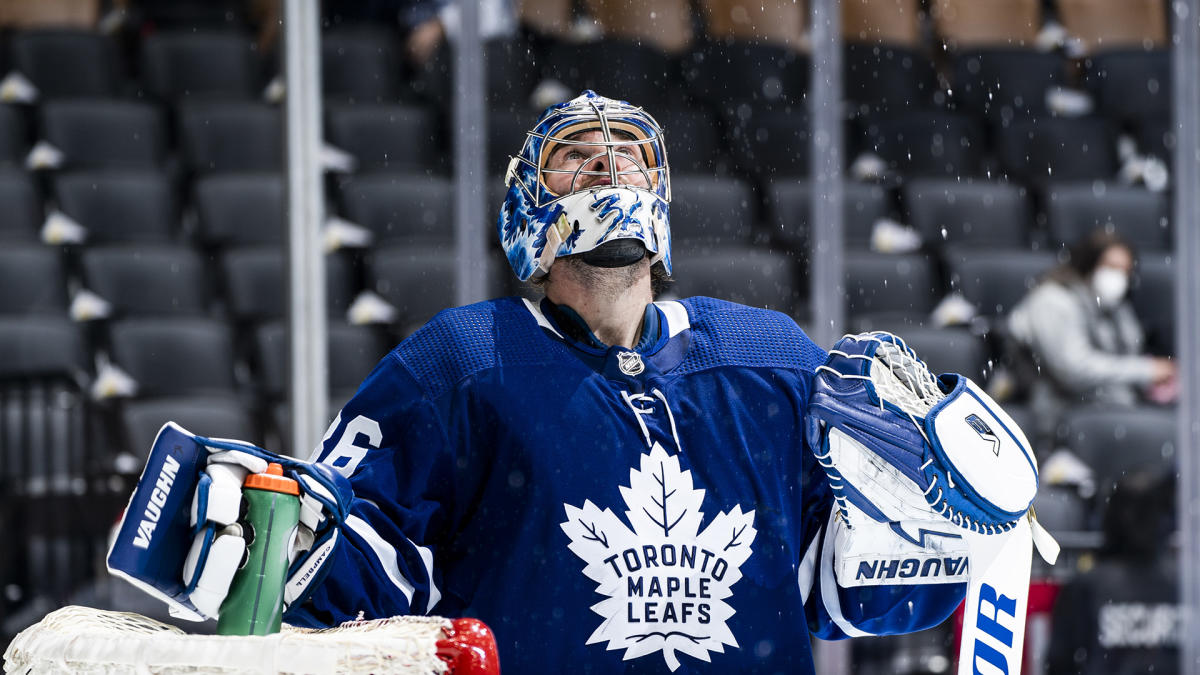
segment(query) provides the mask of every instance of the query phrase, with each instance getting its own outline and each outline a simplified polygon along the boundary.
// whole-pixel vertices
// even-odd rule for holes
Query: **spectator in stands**
[[[1030,383],[1033,408],[1039,414],[1038,433],[1045,439],[1050,439],[1059,414],[1069,405],[1081,403],[1137,404],[1144,396],[1163,403],[1172,398],[1177,368],[1172,360],[1143,354],[1143,330],[1128,299],[1130,277],[1136,260],[1132,246],[1112,231],[1096,230],[1071,248],[1069,260],[1051,271],[1013,310],[1008,320],[1009,333],[1040,368],[1040,376]]]
[[[1139,471],[1123,477],[1112,493],[1103,519],[1104,543],[1094,567],[1071,579],[1061,590],[1054,607],[1046,671],[1048,675],[1070,675],[1179,672],[1178,651],[1180,628],[1176,557],[1167,542],[1173,528],[1174,478],[1157,472]]]

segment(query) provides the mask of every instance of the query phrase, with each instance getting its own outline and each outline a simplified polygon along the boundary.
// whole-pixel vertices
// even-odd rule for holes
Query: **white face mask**
[[[1110,267],[1098,267],[1092,275],[1092,289],[1096,296],[1098,304],[1104,308],[1111,308],[1117,306],[1125,296],[1129,285],[1129,276],[1123,271]]]

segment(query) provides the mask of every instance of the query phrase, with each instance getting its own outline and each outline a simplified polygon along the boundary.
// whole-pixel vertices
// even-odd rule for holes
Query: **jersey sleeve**
[[[434,403],[425,397],[406,366],[393,351],[376,367],[330,426],[313,459],[328,464],[349,478],[355,497],[325,578],[303,606],[289,609],[288,622],[305,626],[329,626],[361,616],[368,619],[397,615],[431,613],[441,598],[441,575],[437,562],[454,496],[455,454]]]
[[[834,571],[834,561],[839,552],[833,520],[833,495],[826,476],[806,442],[803,451],[801,493],[803,497],[801,559],[799,563],[798,582],[805,599],[805,610],[811,634],[823,639],[834,640],[850,637],[909,633],[934,626],[944,621],[960,605],[966,594],[966,584],[915,584],[867,586],[850,588],[839,586]],[[804,382],[811,383],[811,374]]]

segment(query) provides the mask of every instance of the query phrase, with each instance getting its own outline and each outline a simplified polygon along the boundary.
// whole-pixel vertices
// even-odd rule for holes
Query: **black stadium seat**
[[[120,93],[122,81],[115,44],[107,37],[97,32],[71,30],[46,29],[17,32],[11,41],[12,67],[27,77],[37,88],[42,99],[69,97],[112,97]]]
[[[121,404],[120,421],[124,448],[138,459],[137,465],[141,466],[147,456],[160,429],[169,420],[190,432],[201,435],[242,440],[260,445],[264,443],[260,426],[255,421],[253,412],[241,398],[230,394],[184,395],[178,394],[128,401]]]
[[[1032,115],[1042,117],[1046,115],[1046,91],[1052,87],[1065,85],[1067,60],[1057,53],[1043,52],[1028,48],[984,48],[961,52],[953,56],[953,93],[968,113],[980,113],[994,121],[1018,118]]]
[[[67,307],[66,278],[63,258],[60,250],[39,244],[11,244],[0,247],[0,315],[59,314],[65,315]]]
[[[268,245],[239,247],[227,249],[220,256],[219,264],[224,284],[225,298],[232,316],[239,321],[257,321],[284,317],[288,308],[285,252],[281,247]],[[326,271],[326,293],[327,309],[331,315],[342,314],[347,310],[355,294],[355,286],[349,261],[341,255],[326,255],[325,259]]]
[[[454,195],[452,182],[445,178],[408,174],[377,173],[357,176],[343,184],[339,190],[341,210],[345,218],[372,231],[380,244],[399,243],[415,243],[453,245],[454,237],[453,211]]]
[[[217,247],[268,244],[282,245],[286,231],[284,178],[281,174],[272,172],[252,173],[239,172],[230,174],[212,174],[198,178],[194,183],[194,195],[198,221],[198,236],[206,246]]]
[[[196,394],[232,394],[235,390],[235,367],[232,329],[226,321],[199,317],[138,317],[112,322],[108,327],[108,339],[113,362],[138,382],[137,396],[144,397]]]
[[[669,164],[672,176],[688,174],[726,175],[730,168],[730,160],[722,138],[718,119],[705,108],[667,105],[664,109],[652,111],[653,116],[663,129]]]
[[[1149,119],[1169,116],[1171,112],[1171,99],[1172,81],[1170,68],[1171,50],[1162,48],[1150,50],[1135,48],[1106,50],[1091,55],[1084,62],[1083,84],[1095,95],[1100,112],[1107,117],[1121,123],[1135,123]]]
[[[944,256],[951,273],[951,289],[961,292],[977,309],[983,316],[1004,316],[1032,288],[1041,276],[1056,264],[1056,256],[1050,252],[1013,249],[956,247],[945,248]]]
[[[0,164],[15,165],[22,166],[29,151],[29,143],[28,132],[23,110],[15,104],[0,103]]]
[[[85,227],[88,243],[146,242],[170,242],[176,237],[180,216],[176,195],[171,181],[165,173],[153,170],[136,170],[114,171],[95,170],[91,171],[65,173],[54,178],[53,191],[61,211]]]
[[[767,204],[767,221],[772,239],[790,251],[807,256],[810,247],[812,195],[812,183],[808,181],[778,181],[768,186],[766,198]],[[873,229],[877,221],[890,215],[889,195],[883,187],[876,184],[852,182],[843,183],[844,204],[843,209],[845,244],[848,248],[865,249],[869,247]]]
[[[188,246],[140,245],[90,246],[80,253],[84,286],[111,303],[115,317],[142,315],[199,315],[207,310],[209,296],[207,282],[209,271],[199,254]]]
[[[329,393],[339,397],[348,397],[390,349],[377,327],[359,326],[332,320],[328,325]],[[267,395],[276,399],[283,398],[290,389],[290,367],[288,363],[287,338],[288,325],[281,321],[270,321],[254,328],[254,357],[259,377],[256,381],[262,385]]]
[[[1139,250],[1170,250],[1172,246],[1169,224],[1170,204],[1166,194],[1150,191],[1142,187],[1122,185],[1116,182],[1085,182],[1049,184],[1044,201],[1048,231],[1052,245],[1072,245],[1097,228],[1110,226]]]
[[[852,319],[866,317],[881,317],[879,327],[902,333],[902,326],[922,323],[942,294],[930,260],[923,254],[890,254],[865,251],[847,251],[845,255],[845,293],[848,316]]]
[[[848,42],[844,51],[844,97],[855,105],[855,112],[860,116],[868,116],[880,113],[893,113],[931,107],[938,87],[937,76],[932,63],[925,55],[900,45]]]
[[[967,181],[946,178],[942,179],[914,179],[904,184],[901,189],[903,220],[919,232],[926,243],[931,245],[954,244],[968,244],[979,246],[1021,247],[1029,244],[1033,218],[1033,208],[1027,191],[1024,187],[1010,183],[983,180]]]
[[[696,176],[673,176],[671,182],[672,199],[670,212],[672,241],[681,244],[702,241],[706,243],[719,243],[727,245],[751,243],[754,236],[753,226],[757,218],[757,201],[750,183],[739,179]]]
[[[439,171],[448,164],[440,140],[440,132],[432,109],[406,104],[331,105],[327,114],[328,142],[352,155],[359,161],[359,169],[416,172]]]
[[[381,247],[373,249],[368,265],[374,290],[397,309],[396,329],[403,336],[417,329],[441,310],[455,305],[457,282],[456,276],[457,260],[453,248],[427,244]]]
[[[1012,179],[1033,183],[1052,181],[1084,179],[1105,179],[1114,177],[1118,168],[1113,127],[1107,120],[1097,117],[1047,118],[1019,120],[997,126],[995,143],[1001,169]]]
[[[912,111],[901,113],[888,113],[871,116],[863,120],[864,131],[861,151],[869,151],[884,160],[890,170],[904,176],[967,176],[980,174],[984,151],[984,133],[978,122],[968,115],[949,112],[923,111]]]
[[[251,102],[235,102],[197,101],[182,104],[179,116],[181,146],[186,166],[195,172],[238,171],[279,171],[283,161],[282,123],[281,110],[263,103]]]
[[[983,383],[986,379],[988,362],[986,346],[981,338],[962,328],[941,328],[918,326],[908,326],[897,330],[897,335],[904,340],[929,367],[934,374],[957,373],[968,377],[977,383]]]
[[[0,213],[0,242],[33,242],[37,240],[38,229],[42,224],[42,201],[33,177],[23,170],[11,168],[0,168],[0,204],[4,205]]]
[[[780,311],[794,317],[803,314],[804,299],[801,295],[798,266],[794,258],[786,254],[744,245],[718,245],[689,250],[673,259],[673,276],[675,283],[671,291],[676,297],[704,296],[715,297],[752,306]]]
[[[1176,289],[1174,257],[1169,253],[1141,253],[1138,258],[1131,290],[1131,302],[1142,323],[1146,336],[1146,347],[1148,352],[1161,355],[1176,355]]]
[[[401,89],[397,76],[401,69],[398,38],[395,31],[379,26],[357,25],[330,29],[322,32],[321,41],[323,94],[330,102],[377,103],[395,102]]]
[[[260,86],[260,64],[258,52],[250,36],[238,31],[222,30],[168,30],[150,34],[143,40],[141,66],[143,79],[150,93],[161,100],[173,102],[180,99],[201,97],[247,99],[257,96]]]
[[[1067,447],[1094,471],[1098,490],[1103,495],[1110,491],[1114,482],[1127,472],[1144,467],[1170,469],[1177,460],[1176,437],[1177,428],[1174,410],[1156,407],[1090,406],[1067,411],[1062,423]]]
[[[63,152],[66,166],[72,168],[105,167],[114,168],[153,167],[161,164],[165,156],[167,143],[165,125],[161,111],[154,105],[132,101],[93,99],[74,99],[47,102],[40,108],[40,123],[44,139]]]
[[[0,314],[0,380],[16,378],[65,374],[69,376],[87,371],[89,367],[84,339],[79,325],[62,314],[56,315],[14,314]]]

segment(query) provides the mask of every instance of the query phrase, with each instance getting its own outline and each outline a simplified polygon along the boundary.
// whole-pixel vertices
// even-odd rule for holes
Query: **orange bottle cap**
[[[283,476],[282,466],[278,463],[270,463],[266,472],[247,476],[244,482],[244,488],[258,489],[278,492],[298,496],[299,492],[299,486],[297,481]]]

